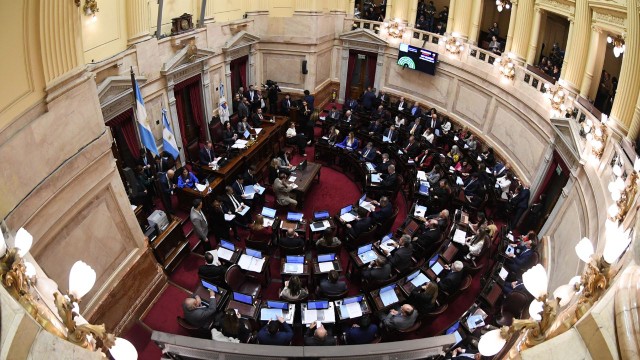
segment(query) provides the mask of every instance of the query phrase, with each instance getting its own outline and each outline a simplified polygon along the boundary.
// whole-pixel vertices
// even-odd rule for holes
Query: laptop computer
[[[264,226],[267,227],[272,226],[274,221],[276,217],[276,210],[271,208],[265,207],[263,207],[261,214],[264,218]]]
[[[235,245],[227,241],[221,239],[220,244],[220,245],[218,249],[218,257],[228,261],[230,261],[231,257],[232,257],[235,250]]]
[[[255,250],[250,248],[246,248],[245,250],[247,255],[260,259],[262,258],[262,252],[258,250]]]
[[[354,220],[355,220],[356,216],[353,206],[354,205],[348,205],[340,210],[340,218],[345,222],[350,222]]]
[[[445,331],[445,334],[453,334],[455,337],[456,342],[451,346],[452,348],[463,340],[463,336],[459,330],[460,326],[460,322],[459,321],[455,323],[450,327],[450,328]]]
[[[214,292],[215,293],[219,293],[219,290],[217,286],[210,283],[204,280],[201,280],[202,286]]]
[[[372,244],[368,244],[358,248],[358,255],[359,257],[363,263],[370,263],[370,262],[375,260],[378,256],[373,250],[372,248]]]
[[[314,221],[318,221],[327,220],[330,218],[330,215],[328,210],[321,210],[319,211],[314,211],[313,215]]]
[[[233,292],[232,297],[233,300],[236,301],[246,304],[251,305],[253,305],[253,296],[237,292]]]
[[[287,302],[277,301],[268,300],[266,303],[267,303],[267,307],[270,308],[276,309],[287,310],[289,309],[289,305]]]
[[[244,138],[247,139],[251,136],[251,132],[250,134],[249,130],[245,130],[243,134]]]
[[[415,287],[418,287],[423,285],[428,282],[430,282],[429,278],[423,273],[419,270],[418,270],[411,274],[407,277],[407,281],[412,283]]]
[[[312,310],[321,310],[328,309],[329,307],[329,301],[327,300],[318,300],[314,301],[309,301],[307,304],[307,309]]]
[[[289,212],[287,214],[287,220],[293,222],[299,222],[301,221],[303,217],[303,213],[299,213]]]
[[[363,300],[363,296],[354,296],[352,297],[344,298],[342,303],[345,305],[352,303],[360,302]]]
[[[317,260],[319,263],[326,262],[332,262],[335,260],[336,256],[336,254],[334,253],[330,253],[328,254],[324,254],[318,255]]]
[[[284,272],[289,273],[301,273],[303,272],[304,256],[298,256],[294,255],[294,256],[290,255],[286,256],[286,261],[284,265]]]
[[[306,169],[307,167],[307,160],[305,160],[301,162],[296,168],[297,169],[302,171]]]

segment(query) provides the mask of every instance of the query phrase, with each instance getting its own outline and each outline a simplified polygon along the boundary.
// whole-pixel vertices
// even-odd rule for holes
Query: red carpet
[[[183,300],[190,294],[169,283],[150,310],[142,320],[147,325],[152,329],[179,335],[188,335],[177,323],[176,318],[183,315],[182,306]]]
[[[133,344],[137,351],[139,360],[156,360],[161,358],[162,354],[161,350],[151,339],[151,334],[149,330],[139,323],[135,323],[131,328],[123,337],[127,339]]]

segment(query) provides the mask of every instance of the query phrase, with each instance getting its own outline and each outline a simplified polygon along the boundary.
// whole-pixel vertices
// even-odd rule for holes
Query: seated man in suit
[[[288,229],[287,232],[287,236],[280,239],[279,242],[280,245],[291,248],[302,247],[304,247],[305,243],[304,239],[297,234],[293,229]]]
[[[381,325],[389,329],[401,330],[405,330],[409,328],[414,325],[418,317],[418,312],[410,304],[406,304],[401,306],[400,311],[395,309],[391,309],[389,313],[385,317],[381,319]]]
[[[237,127],[237,131],[240,137],[244,137],[243,133],[247,130],[253,129],[253,127],[248,123],[248,119],[247,117],[243,117],[239,123],[238,121]]]
[[[304,346],[334,346],[337,344],[336,337],[328,335],[327,331],[322,324],[316,328],[316,322],[312,322],[304,337]]]
[[[370,162],[374,160],[376,156],[376,150],[373,146],[373,142],[368,142],[365,147],[359,150],[360,156],[361,156],[363,160]]]
[[[416,142],[415,137],[414,135],[411,135],[407,143],[404,147],[403,150],[407,156],[411,159],[417,157],[420,152],[420,147],[419,143]]]
[[[206,251],[204,256],[205,260],[205,264],[199,267],[198,272],[198,277],[206,279],[211,279],[220,277],[224,276],[226,271],[226,267],[222,265],[217,256],[217,250]]]
[[[251,207],[253,203],[253,199],[251,195],[245,193],[244,188],[244,176],[240,174],[239,174],[236,179],[236,180],[231,186],[233,190],[236,197],[242,199],[242,202],[248,206]]]
[[[389,200],[386,196],[381,197],[379,202],[375,200],[371,201],[372,204],[376,206],[376,211],[371,212],[370,216],[374,222],[380,224],[389,218],[390,218],[393,212],[393,208]]]
[[[373,222],[371,218],[367,216],[368,214],[367,210],[362,208],[358,208],[357,212],[358,212],[355,223],[346,225],[347,229],[346,231],[351,239],[356,239],[363,233],[369,230],[373,226]]]
[[[535,239],[527,239],[527,241],[523,241],[516,249],[515,253],[509,253],[507,256],[508,258],[505,263],[505,267],[511,272],[514,273],[519,274],[523,272],[534,264],[531,264],[532,258],[535,252],[534,249],[536,245],[534,243]]]
[[[418,102],[416,101],[409,111],[412,116],[416,117],[420,117],[422,114],[422,110],[421,110]]]
[[[352,116],[352,112],[351,110],[347,110],[344,115],[344,116],[341,120],[342,123],[346,126],[350,127],[354,126],[355,120]]]
[[[293,331],[290,325],[285,322],[283,317],[278,316],[277,320],[271,320],[259,331],[257,336],[257,340],[259,344],[270,345],[289,345],[293,337]]]
[[[371,119],[383,119],[385,116],[385,111],[383,106],[381,105],[379,106],[378,106],[376,110],[372,111],[371,115]]]
[[[409,135],[420,135],[422,131],[423,127],[421,118],[416,118],[414,122],[411,123],[407,129],[409,133]]]
[[[463,278],[463,263],[460,261],[456,261],[450,266],[445,264],[444,269],[451,270],[442,278],[438,277],[437,279],[438,285],[440,290],[446,292],[450,294],[456,291],[462,282]]]
[[[258,128],[262,127],[262,121],[266,119],[265,118],[262,112],[262,109],[260,108],[259,107],[254,115],[253,113],[252,120],[253,127],[257,127]]]
[[[351,345],[364,344],[369,344],[375,339],[378,328],[376,324],[371,324],[371,320],[369,314],[361,316],[358,324],[354,324],[345,332],[347,344]]]
[[[412,238],[418,245],[424,249],[429,249],[432,245],[436,243],[440,240],[442,233],[442,229],[438,225],[438,220],[434,219],[430,219],[424,224],[425,228],[419,236]]]
[[[346,100],[344,108],[345,110],[346,111],[354,111],[358,109],[359,105],[357,99],[351,99],[347,101]]]
[[[384,131],[384,127],[382,123],[382,119],[377,119],[369,125],[368,130],[369,135],[376,136],[378,136]]]
[[[342,115],[340,111],[338,111],[336,106],[334,105],[330,111],[329,112],[327,117],[333,121],[336,122],[340,120],[341,116]]]
[[[205,145],[200,151],[200,165],[205,166],[209,165],[209,163],[213,162],[215,158],[215,154],[213,150],[213,146],[211,141],[206,141]]]
[[[387,174],[381,174],[382,180],[380,183],[380,187],[381,187],[388,190],[394,190],[397,184],[397,175],[395,172],[395,165],[389,165],[387,170]]]
[[[391,143],[395,143],[397,141],[399,133],[398,129],[397,131],[395,125],[391,125],[389,128],[384,131],[383,136],[384,136],[389,139],[387,140]]]
[[[387,257],[392,266],[401,271],[407,270],[412,264],[412,259],[413,250],[411,244],[411,238],[408,234],[403,234],[400,238],[397,243],[395,242],[391,245],[396,248],[393,251],[383,250],[384,255]]]
[[[335,270],[331,270],[329,273],[327,278],[321,280],[319,285],[319,289],[320,295],[329,296],[333,296],[341,294],[347,290],[347,284],[343,281],[338,281],[339,277],[339,273]]]
[[[191,172],[185,167],[184,166],[181,177],[179,175],[178,182],[178,188],[185,188],[185,187],[193,189],[198,182],[198,180],[195,175]]]
[[[394,104],[394,108],[397,110],[401,112],[406,110],[407,108],[408,110],[408,103],[406,102],[404,97],[401,97],[398,102]]]
[[[387,173],[388,171],[388,167],[393,164],[389,158],[389,157],[388,153],[383,153],[381,156],[381,162],[376,166],[376,170],[380,173]]]
[[[391,264],[383,257],[379,257],[369,264],[367,268],[362,271],[362,280],[368,280],[381,281],[389,279],[391,275]]]
[[[216,312],[216,303],[215,294],[213,291],[209,290],[210,295],[209,304],[208,306],[204,304],[199,296],[194,294],[190,297],[185,299],[183,303],[184,320],[191,325],[202,329],[209,330],[213,325]]]
[[[248,222],[251,214],[247,211],[244,216],[240,216],[239,212],[243,211],[247,205],[243,203],[235,194],[233,188],[230,186],[225,186],[225,195],[221,198],[223,203],[223,207],[224,211],[228,214],[236,214],[235,220],[236,224],[245,227]]]

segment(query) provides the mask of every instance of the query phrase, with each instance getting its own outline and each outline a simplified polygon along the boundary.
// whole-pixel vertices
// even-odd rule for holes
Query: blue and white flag
[[[138,125],[139,133],[143,146],[149,150],[156,155],[160,155],[159,154],[151,128],[147,117],[147,113],[145,108],[143,99],[132,69],[131,73],[132,83],[134,89],[136,104],[135,114]]]
[[[163,131],[163,144],[164,150],[172,155],[176,159],[178,158],[179,154],[178,148],[174,134],[171,128],[166,115],[166,109],[162,109]]]

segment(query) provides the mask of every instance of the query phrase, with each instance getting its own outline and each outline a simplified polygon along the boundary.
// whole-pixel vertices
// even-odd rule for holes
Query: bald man
[[[174,170],[169,170],[165,173],[159,173],[158,176],[159,181],[162,192],[163,201],[167,211],[170,215],[174,213],[172,206],[171,200],[171,196],[173,193],[173,189],[176,188],[176,184],[173,183],[172,180],[174,178],[175,174]]]
[[[313,322],[310,326],[304,338],[304,346],[336,346],[336,338],[333,336],[329,336],[327,331],[321,323],[319,327],[316,327],[316,322]]]
[[[213,324],[217,306],[214,291],[209,290],[210,297],[209,304],[205,305],[199,296],[194,294],[192,297],[186,298],[183,303],[184,318],[186,322],[194,326],[204,329],[210,329]]]
[[[400,308],[400,311],[393,309],[382,319],[382,324],[386,327],[390,329],[404,330],[409,328],[414,325],[418,317],[418,311],[414,309],[412,305],[406,304]]]

